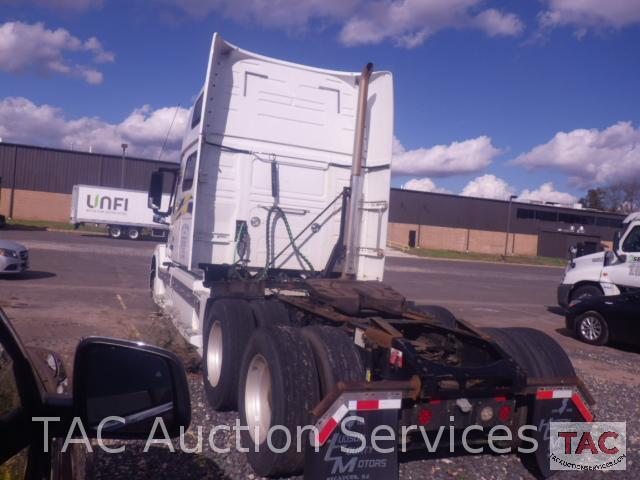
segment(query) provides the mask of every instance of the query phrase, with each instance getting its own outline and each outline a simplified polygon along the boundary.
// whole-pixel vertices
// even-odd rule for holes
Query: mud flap
[[[393,392],[380,392],[373,398],[369,395],[364,396],[346,392],[338,398],[316,424],[317,432],[312,432],[311,440],[305,450],[304,480],[395,480],[399,479],[397,445],[398,411],[401,407],[401,394]],[[374,430],[381,426],[385,426],[376,433],[375,449],[371,441]]]
[[[535,453],[536,462],[541,474],[546,478],[556,472],[550,470],[550,422],[591,422],[594,418],[583,396],[577,387],[544,387],[537,389],[531,424],[537,426],[537,430],[533,437],[538,441],[538,448]]]

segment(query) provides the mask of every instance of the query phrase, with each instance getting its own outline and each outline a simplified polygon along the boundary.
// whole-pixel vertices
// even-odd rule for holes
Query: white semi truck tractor
[[[615,235],[612,250],[592,254],[570,259],[565,270],[565,274],[558,288],[558,302],[560,306],[565,307],[573,301],[590,296],[612,296],[633,290],[640,289],[640,211],[628,215],[623,221],[624,229]]]
[[[540,447],[527,453],[545,474],[549,471],[548,425],[550,420],[591,421],[591,397],[575,373],[568,357],[555,341],[539,331],[524,328],[479,330],[440,307],[417,307],[383,282],[393,134],[393,84],[390,72],[375,72],[370,63],[359,73],[326,70],[270,58],[238,48],[214,34],[204,86],[192,108],[184,138],[179,170],[163,169],[152,175],[148,201],[157,214],[171,219],[167,243],[156,247],[150,265],[150,285],[156,302],[170,314],[183,334],[202,352],[202,378],[209,403],[214,410],[238,410],[243,429],[240,435],[250,463],[257,475],[275,477],[303,473],[307,479],[326,479],[338,472],[351,478],[398,478],[397,450],[424,448],[417,426],[433,434],[444,427],[443,448],[471,441],[475,445],[487,445],[490,428],[504,428],[511,436],[500,445],[513,452],[522,444],[518,432],[525,423],[541,427],[532,435]],[[340,423],[352,413],[366,417],[364,429],[386,423],[399,435],[385,454],[368,449],[348,453],[333,447],[345,441]],[[161,194],[166,175],[175,179],[170,209],[161,210]],[[302,449],[295,443],[297,430],[307,425]],[[458,434],[471,425],[479,425],[471,440]],[[415,426],[404,439],[399,433],[406,426]],[[287,445],[284,426],[295,440]]]

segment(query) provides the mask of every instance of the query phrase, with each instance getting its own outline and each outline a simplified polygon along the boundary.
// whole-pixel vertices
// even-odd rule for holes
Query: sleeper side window
[[[192,116],[191,127],[192,129],[196,127],[200,122],[201,120],[202,110],[203,98],[203,94],[201,94],[197,100],[195,104]]]
[[[181,190],[183,192],[192,188],[195,174],[195,170],[197,153],[193,152],[188,158],[185,166],[182,183]]]

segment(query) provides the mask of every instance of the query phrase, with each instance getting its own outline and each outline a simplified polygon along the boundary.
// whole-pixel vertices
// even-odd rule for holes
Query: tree
[[[580,199],[580,203],[582,204],[584,208],[588,208],[600,210],[607,210],[607,192],[605,188],[597,188],[588,190],[586,196]]]

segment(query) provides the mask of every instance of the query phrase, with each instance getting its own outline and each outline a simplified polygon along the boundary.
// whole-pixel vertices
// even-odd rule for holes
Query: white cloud
[[[591,129],[578,129],[568,132],[559,132],[549,142],[537,146],[528,152],[518,156],[512,163],[532,168],[550,168],[559,170],[570,175],[570,183],[576,187],[585,188],[601,185],[640,175],[640,129],[635,128],[631,122],[619,122],[603,130]]]
[[[430,36],[443,29],[471,27],[480,29],[490,36],[505,35],[519,35],[525,26],[515,14],[506,14],[493,9],[480,12],[476,17],[472,12],[473,8],[481,4],[481,0],[396,0],[394,1],[376,1],[363,4],[353,17],[348,20],[342,29],[340,36],[342,43],[348,46],[380,43],[389,39],[398,46],[412,48],[421,44]]]
[[[493,146],[490,138],[486,136],[481,136],[476,138],[459,142],[454,142],[448,145],[438,145],[428,148],[420,148],[413,150],[406,150],[398,140],[394,139],[392,170],[393,174],[401,174],[421,176],[448,176],[458,174],[476,172],[485,168],[491,164],[493,158],[502,152]]]
[[[523,23],[518,16],[512,13],[507,13],[501,12],[495,9],[489,9],[480,13],[473,19],[473,23],[490,36],[516,36],[522,33],[525,27]]]
[[[103,78],[101,73],[85,64],[78,64],[65,57],[69,53],[89,55],[94,63],[114,62],[115,57],[113,53],[105,50],[100,41],[94,37],[84,41],[74,36],[68,31],[61,28],[54,30],[47,29],[42,23],[28,24],[21,22],[6,22],[0,26],[0,69],[12,73],[34,72],[41,74],[57,74],[79,77],[92,84],[98,84],[102,82]]]
[[[212,13],[220,14],[240,22],[250,22],[270,27],[282,27],[294,29],[305,28],[312,20],[333,21],[347,18],[362,0],[276,0],[272,1],[258,0],[155,0],[161,3],[174,7],[195,18],[203,18]]]
[[[298,30],[317,24],[321,26],[336,24],[341,28],[339,39],[345,45],[375,44],[388,40],[399,46],[410,48],[416,47],[438,31],[449,28],[473,28],[481,30],[491,36],[513,36],[522,32],[524,25],[517,15],[492,9],[477,12],[484,0],[276,0],[272,1],[260,0],[155,0],[161,3],[178,9],[193,17],[204,18],[212,12],[243,23],[249,22],[269,27],[281,27]]]
[[[409,180],[402,185],[401,186],[402,189],[410,190],[427,192],[444,193],[452,193],[448,190],[443,188],[438,187],[430,178],[426,177],[422,178],[414,178]]]
[[[6,5],[13,6],[23,4],[32,4],[37,6],[46,7],[55,10],[61,9],[63,10],[81,12],[93,8],[98,8],[102,6],[104,0],[0,0],[0,5]]]
[[[129,143],[128,155],[157,158],[173,118],[176,113],[175,107],[169,107],[153,110],[147,105],[135,110],[121,122],[116,124],[109,123],[96,117],[83,117],[75,119],[67,119],[61,109],[46,104],[38,105],[23,97],[10,97],[0,100],[0,137],[9,142],[43,145],[87,151],[91,148],[95,152],[112,153],[116,154],[120,152],[122,143]],[[161,159],[176,160],[187,119],[188,111],[180,107]]]
[[[640,23],[640,2],[636,0],[548,0],[548,9],[539,14],[539,23],[544,30],[564,26],[570,26],[576,28],[576,33],[580,38],[590,29],[596,29],[611,28],[618,29],[635,24]]]
[[[510,196],[515,194],[515,189],[512,187],[505,181],[491,174],[485,174],[472,180],[465,186],[460,195],[464,196],[484,198],[504,200],[508,200]]]
[[[577,203],[578,199],[575,196],[568,193],[555,190],[554,186],[552,182],[548,182],[541,185],[538,189],[532,190],[524,189],[518,197],[518,200],[528,201],[549,202],[564,204],[572,204]]]

